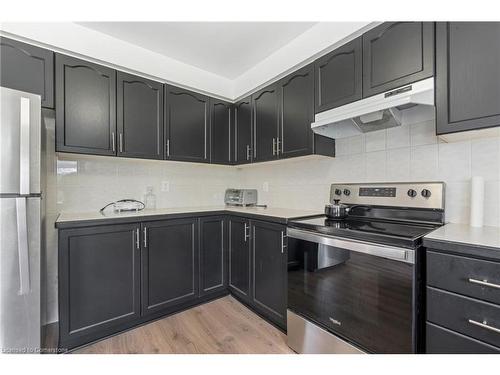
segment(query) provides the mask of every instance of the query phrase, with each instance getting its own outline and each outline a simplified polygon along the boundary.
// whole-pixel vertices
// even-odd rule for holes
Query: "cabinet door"
[[[59,230],[59,311],[60,347],[71,348],[118,331],[140,317],[140,251],[138,241],[139,226],[135,224],[111,225],[63,230]]]
[[[278,141],[277,150],[280,157],[293,157],[311,154],[313,146],[311,124],[314,120],[314,72],[313,65],[308,66],[293,73],[279,82],[280,112],[280,135]]]
[[[315,114],[330,109],[361,99],[362,95],[362,38],[358,37],[317,60],[315,63]]]
[[[233,153],[234,144],[232,140],[234,131],[232,127],[231,114],[231,104],[226,102],[211,98],[210,99],[211,121],[210,130],[211,128],[211,162],[219,164],[231,164],[234,158]]]
[[[252,162],[253,149],[252,136],[252,106],[251,97],[249,97],[236,103],[234,107],[235,129],[235,160],[236,164],[243,164]]]
[[[193,92],[172,86],[166,84],[166,148],[167,152],[166,159],[173,160],[199,162],[209,162],[209,97]]]
[[[43,107],[54,108],[54,55],[52,51],[47,50],[7,38],[1,36],[0,41],[0,85],[4,87],[40,95]]]
[[[257,162],[275,159],[277,158],[277,143],[278,133],[279,111],[278,107],[279,103],[277,84],[274,84],[252,95],[253,108],[254,134],[254,149],[253,160]]]
[[[122,72],[117,72],[117,110],[118,156],[154,159],[163,159],[163,84],[140,77]]]
[[[442,134],[491,127],[500,125],[500,22],[451,22],[449,23],[438,23],[436,27],[436,124],[437,134]]]
[[[142,314],[146,315],[169,309],[173,306],[196,299],[198,295],[198,246],[197,219],[192,217],[187,219],[177,219],[144,223],[141,230],[143,235],[142,246]]]
[[[434,22],[386,22],[363,34],[363,97],[367,97],[430,77],[434,74]]]
[[[200,218],[199,224],[200,236],[200,295],[204,295],[225,290],[227,286],[227,226],[225,217],[220,216],[208,217]]]
[[[67,56],[56,54],[56,151],[93,154],[100,155],[116,155],[116,77],[115,70],[102,66]]]
[[[229,279],[228,283],[230,291],[245,301],[250,303],[250,278],[251,274],[250,269],[251,264],[250,229],[250,222],[246,219],[235,217],[228,218],[229,246]]]
[[[285,235],[286,227],[278,224],[256,221],[252,221],[252,252],[253,256],[252,295],[252,300],[255,307],[262,314],[282,328],[286,328],[286,309],[287,305],[286,300],[287,271],[286,266],[287,261],[286,246],[286,239]]]

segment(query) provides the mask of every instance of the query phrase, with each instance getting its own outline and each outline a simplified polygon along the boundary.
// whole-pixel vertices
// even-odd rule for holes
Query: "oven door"
[[[288,228],[288,309],[323,328],[364,351],[374,353],[413,353],[415,348],[413,336],[414,250],[375,245],[354,241],[347,241],[306,231]]]

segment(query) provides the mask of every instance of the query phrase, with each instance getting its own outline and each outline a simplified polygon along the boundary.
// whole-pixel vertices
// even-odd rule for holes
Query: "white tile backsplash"
[[[368,152],[378,151],[385,150],[386,148],[386,131],[376,131],[374,132],[370,132],[365,134],[365,151]]]

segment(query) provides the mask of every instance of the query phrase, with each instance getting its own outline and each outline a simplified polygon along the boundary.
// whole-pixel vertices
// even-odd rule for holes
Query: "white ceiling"
[[[314,26],[315,22],[83,22],[77,24],[100,32],[201,69],[232,80],[237,78],[276,51]]]

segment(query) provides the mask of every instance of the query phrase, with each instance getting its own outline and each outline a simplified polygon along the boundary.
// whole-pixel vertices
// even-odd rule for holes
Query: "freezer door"
[[[40,182],[41,108],[41,100],[40,96],[6,88],[0,86],[0,194],[18,194],[27,195],[40,193]]]
[[[32,197],[18,197],[16,198],[0,198],[0,353],[28,353],[37,352],[41,346],[40,300],[40,198]]]

